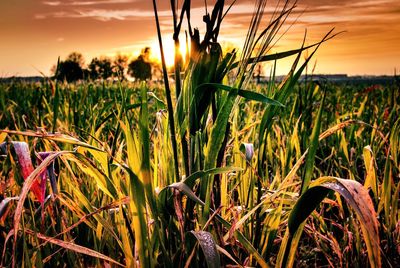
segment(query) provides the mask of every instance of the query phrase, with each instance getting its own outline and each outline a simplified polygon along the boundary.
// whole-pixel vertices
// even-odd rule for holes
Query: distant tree
[[[64,61],[61,61],[58,66],[56,75],[54,76],[59,80],[66,80],[67,82],[71,82],[83,79],[84,73],[83,69],[80,67],[78,63],[68,60]]]
[[[56,79],[61,80],[66,80],[67,82],[71,82],[83,79],[84,77],[85,72],[83,68],[85,62],[83,57],[81,53],[76,52],[72,52],[74,53],[69,54],[66,59],[65,61],[60,61],[57,67],[52,69],[56,70],[55,71],[54,75]]]
[[[113,74],[112,62],[110,58],[104,57],[98,58],[96,57],[92,59],[93,60],[89,63],[88,68],[89,74],[91,79],[106,79],[112,76]]]
[[[127,69],[128,65],[128,56],[120,54],[116,54],[118,55],[114,58],[113,65],[113,75],[114,77],[118,77],[121,80],[125,80],[125,70]]]
[[[152,75],[152,70],[150,60],[150,49],[151,48],[147,47],[142,50],[142,51],[140,56],[135,60],[134,60],[129,64],[128,69],[128,74],[135,78],[135,79],[143,81],[150,79],[151,79]]]
[[[85,60],[82,54],[78,52],[73,52],[71,53],[67,56],[66,61],[70,61],[78,63],[81,68],[84,68],[85,64]]]

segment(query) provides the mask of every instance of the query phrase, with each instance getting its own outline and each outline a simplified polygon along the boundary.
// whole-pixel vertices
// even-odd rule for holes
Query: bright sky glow
[[[152,1],[144,0],[104,0],[96,1],[86,0],[82,1],[70,0],[59,1],[51,0],[44,1],[22,0],[0,0],[0,35],[3,39],[0,43],[0,77],[16,75],[31,75],[50,74],[50,69],[56,62],[59,56],[63,59],[72,51],[82,52],[87,61],[94,57],[104,55],[110,56],[121,53],[137,57],[145,46],[150,46],[155,55],[159,51],[156,36],[155,24],[153,16]],[[296,11],[288,21],[290,23],[297,19],[296,23],[274,48],[274,52],[299,47],[306,28],[308,43],[319,41],[333,26],[338,31],[347,31],[321,47],[316,56],[316,73],[376,74],[393,74],[395,67],[400,70],[400,0],[380,0],[376,1],[366,0],[300,0]],[[237,0],[222,26],[220,39],[239,48],[242,44],[248,26],[255,1],[245,0]],[[167,65],[173,64],[172,19],[170,12],[169,1],[157,1],[166,51]],[[201,20],[205,10],[203,0],[194,0],[192,4],[193,25],[199,28],[200,32],[204,33],[204,24]],[[273,1],[268,1],[267,13],[273,10]],[[182,49],[185,49],[185,37],[183,32],[181,38]],[[283,63],[280,73],[284,73],[289,63]],[[209,5],[215,1],[208,0]]]

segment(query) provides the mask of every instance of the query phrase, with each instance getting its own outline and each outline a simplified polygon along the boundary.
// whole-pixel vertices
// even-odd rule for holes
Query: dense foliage
[[[218,42],[218,36],[225,13],[224,0],[216,0],[212,12],[204,17],[207,28],[202,40],[197,29],[187,26],[192,47],[185,63],[179,53],[179,35],[184,16],[190,23],[190,0],[185,0],[179,17],[175,1],[171,1],[175,46],[174,87],[170,87],[163,59],[164,84],[136,83],[103,81],[70,83],[47,79],[40,83],[14,83],[0,84],[0,168],[2,200],[0,204],[0,241],[3,246],[1,265],[48,267],[68,266],[186,267],[255,266],[265,267],[318,266],[398,266],[400,233],[399,218],[399,177],[400,98],[398,81],[377,85],[362,84],[350,85],[312,81],[312,76],[299,83],[300,77],[319,46],[335,36],[331,30],[318,42],[306,47],[303,42],[297,49],[270,54],[270,49],[280,37],[278,33],[295,6],[286,1],[276,9],[265,28],[258,30],[263,18],[266,0],[258,0],[240,57],[235,50],[224,52]],[[260,62],[270,63],[272,67],[270,79],[266,84],[255,84],[252,77]],[[292,68],[281,82],[275,80],[275,70],[279,60],[294,55]],[[155,0],[153,1],[160,48],[162,41]],[[310,50],[302,62],[304,50]]]
[[[266,138],[265,180],[261,181],[262,201],[259,211],[255,211],[259,179],[256,169],[258,147],[248,154],[245,146],[257,142],[257,131],[264,105],[242,100],[237,103],[232,121],[232,131],[228,138],[224,153],[224,166],[241,167],[243,171],[231,170],[216,177],[214,202],[221,205],[219,212],[224,219],[237,227],[270,263],[274,263],[278,252],[289,214],[298,197],[302,168],[288,181],[287,176],[308,146],[314,119],[320,103],[322,91],[326,94],[320,128],[326,130],[342,122],[351,122],[320,142],[317,149],[312,179],[322,176],[334,176],[358,181],[367,187],[379,217],[380,247],[384,255],[383,263],[398,264],[399,226],[398,196],[399,182],[398,150],[395,144],[399,127],[399,104],[398,86],[394,83],[371,87],[367,85],[325,84],[320,87],[311,82],[297,84],[293,95],[276,117]],[[115,163],[129,163],[129,145],[139,150],[140,92],[140,86],[127,84],[74,84],[57,85],[57,94],[51,81],[40,84],[1,84],[1,99],[0,128],[19,131],[18,135],[1,135],[2,140],[28,142],[32,159],[37,159],[37,152],[74,149],[68,138],[60,142],[45,134],[51,130],[56,115],[56,130],[104,150],[104,158],[84,147],[78,147],[79,161],[69,156],[61,157],[58,162],[57,181],[57,194],[48,186],[45,194],[53,196],[46,202],[42,219],[40,205],[32,195],[24,205],[22,228],[41,233],[48,238],[54,237],[98,251],[122,263],[127,263],[134,240],[129,231],[132,219],[129,210],[120,203],[123,196],[131,196],[128,186],[129,177],[117,166],[106,168],[101,162],[107,158]],[[306,223],[303,236],[298,247],[297,265],[335,265],[353,262],[363,266],[367,263],[366,247],[362,241],[360,227],[353,212],[339,196],[331,195],[313,213]],[[150,168],[154,189],[161,189],[172,183],[173,171],[168,135],[161,85],[146,89],[149,112],[148,130],[150,134]],[[62,263],[73,265],[92,265],[101,261],[94,258],[84,258],[75,252],[43,241],[28,232],[23,236],[18,236],[17,260],[37,265],[42,261],[52,266]],[[181,254],[192,250],[182,244],[181,222],[175,202],[185,196],[175,195],[163,200],[156,190],[155,197],[162,206],[160,211],[166,230],[164,243],[173,261],[179,263]],[[224,240],[216,242],[230,254],[221,253],[221,264],[233,263],[230,257],[242,264],[250,264],[249,254],[239,241],[230,238],[233,229],[224,227],[214,220],[212,233]],[[16,156],[9,153],[1,160],[2,197],[4,201],[19,195],[23,182],[14,163]],[[8,209],[2,202],[1,233],[2,244],[7,248],[2,264],[11,264],[11,241],[3,244],[9,231],[11,231],[16,200],[8,202]],[[106,173],[119,192],[115,198],[108,196],[99,185]],[[198,209],[183,206],[182,216],[188,213],[188,217]],[[161,250],[154,253],[161,264],[167,261]],[[36,130],[36,137],[24,136],[27,130]],[[263,229],[257,237],[254,232],[259,221]],[[266,94],[267,85],[253,86]],[[187,221],[185,227],[196,229],[197,224]],[[56,236],[75,224],[76,226],[60,236]],[[93,165],[90,170],[78,161]]]

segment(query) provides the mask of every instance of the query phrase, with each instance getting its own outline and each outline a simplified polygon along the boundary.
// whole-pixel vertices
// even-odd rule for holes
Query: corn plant
[[[271,49],[284,32],[288,17],[293,15],[296,3],[285,1],[277,5],[270,19],[265,20],[266,1],[257,1],[243,48],[224,52],[219,43],[219,35],[230,7],[223,1],[217,0],[204,18],[206,32],[201,36],[191,21],[191,0],[184,0],[179,8],[178,1],[170,1],[175,45],[174,85],[169,84],[169,75],[164,62],[164,84],[93,82],[66,83],[46,79],[40,84],[18,83],[0,84],[0,166],[2,197],[0,212],[2,266],[54,266],[201,267],[240,266],[281,267],[322,265],[331,266],[395,266],[399,263],[398,250],[400,235],[398,202],[399,198],[399,105],[398,84],[372,86],[323,83],[299,79],[319,47],[336,35],[331,30],[317,43],[305,46],[306,36],[297,49],[272,54]],[[253,82],[253,73],[260,61],[272,64],[270,80],[265,84],[258,85]],[[281,82],[276,81],[275,69],[280,59],[294,56],[292,68]],[[187,23],[189,55],[179,55],[180,36]],[[157,1],[153,2],[160,46],[163,55],[161,33],[158,20]],[[312,51],[302,60],[305,50]]]

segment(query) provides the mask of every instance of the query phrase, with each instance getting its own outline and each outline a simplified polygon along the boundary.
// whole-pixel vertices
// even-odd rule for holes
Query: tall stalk
[[[169,84],[168,75],[165,60],[161,33],[158,15],[156,0],[153,0],[153,6],[155,17],[158,37],[161,56],[162,65],[164,82],[167,101],[168,115],[172,147],[173,151],[174,165],[175,175],[177,182],[179,179],[179,167],[177,147],[176,137],[175,130],[174,116],[170,89]]]
[[[181,12],[178,23],[177,11],[176,0],[171,0],[171,9],[173,17],[173,21],[174,31],[173,35],[175,56],[174,59],[175,86],[175,92],[177,101],[181,93],[182,83],[181,72],[184,66],[182,66],[182,56],[180,52],[180,45],[179,36],[185,12],[190,14],[190,6],[191,0],[185,0]],[[186,139],[186,132],[181,135],[181,143],[183,163],[185,171],[186,176],[190,175],[189,152],[188,143]],[[188,49],[186,53],[189,53]]]

